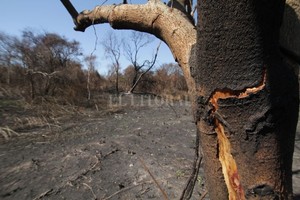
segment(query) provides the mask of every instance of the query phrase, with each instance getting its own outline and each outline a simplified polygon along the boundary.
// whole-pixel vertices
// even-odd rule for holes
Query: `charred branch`
[[[71,16],[75,24],[76,24],[76,18],[78,17],[78,13],[77,11],[69,0],[61,0],[62,3],[67,10]]]

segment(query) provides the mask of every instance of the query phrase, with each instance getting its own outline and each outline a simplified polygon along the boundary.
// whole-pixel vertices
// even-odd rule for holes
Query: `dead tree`
[[[121,51],[121,41],[117,38],[115,34],[111,33],[110,32],[102,43],[101,43],[104,48],[105,53],[106,57],[110,58],[113,64],[112,63],[113,71],[114,71],[116,76],[115,81],[115,86],[116,92],[118,95],[119,91],[119,78],[120,64],[119,59],[120,61]]]
[[[159,50],[160,46],[160,42],[151,60],[148,59],[142,60],[139,59],[141,51],[141,50],[153,41],[153,38],[149,37],[150,36],[144,33],[140,32],[133,31],[131,35],[129,41],[123,43],[123,47],[125,56],[129,62],[130,62],[133,67],[134,71],[130,88],[127,93],[129,94],[133,92],[141,80],[143,76],[147,73],[153,68],[156,63],[157,57]]]

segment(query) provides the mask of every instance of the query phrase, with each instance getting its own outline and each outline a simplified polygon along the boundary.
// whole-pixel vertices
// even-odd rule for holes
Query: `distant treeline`
[[[100,94],[108,93],[127,92],[132,87],[132,83],[137,76],[136,71],[133,65],[129,65],[126,69],[117,72],[112,68],[107,75],[101,75],[96,69],[95,56],[83,56],[79,41],[71,41],[66,38],[55,33],[50,33],[46,32],[37,34],[30,30],[23,30],[21,37],[16,37],[0,32],[0,98],[23,98],[29,101],[41,98],[57,98],[58,102],[65,103],[80,104],[81,102],[95,98]],[[144,74],[133,92],[142,93],[150,93],[162,96],[179,99],[185,96],[187,91],[187,87],[180,67],[175,63],[164,64]],[[142,69],[137,72],[141,74],[146,71]],[[83,69],[84,64],[88,65],[88,69]]]

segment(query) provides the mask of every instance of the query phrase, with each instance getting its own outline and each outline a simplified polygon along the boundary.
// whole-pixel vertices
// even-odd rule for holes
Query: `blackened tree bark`
[[[195,99],[193,107],[203,154],[204,163],[210,198],[214,200],[227,199],[292,199],[292,176],[291,169],[294,146],[295,132],[298,116],[299,95],[297,78],[293,70],[284,63],[279,50],[278,37],[285,0],[240,0],[216,1],[198,0],[198,18],[197,35],[195,25],[179,10],[169,8],[158,0],[150,0],[144,5],[123,5],[99,6],[91,11],[86,11],[79,14],[73,9],[68,9],[73,17],[76,26],[75,30],[83,31],[92,24],[109,23],[116,29],[132,29],[153,34],[162,40],[170,47],[175,59],[182,68],[191,96]]]
[[[285,1],[279,0],[254,0],[206,1],[198,0],[198,28],[196,54],[197,63],[192,72],[196,84],[197,104],[197,124],[204,156],[204,161],[209,192],[211,199],[292,199],[292,176],[291,172],[295,133],[298,115],[298,106],[299,102],[297,77],[283,61],[279,51],[279,30]]]

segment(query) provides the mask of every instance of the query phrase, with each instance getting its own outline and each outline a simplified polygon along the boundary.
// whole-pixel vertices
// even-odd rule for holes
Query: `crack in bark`
[[[231,153],[231,145],[229,140],[226,136],[224,128],[222,124],[216,119],[215,122],[216,126],[215,131],[216,131],[219,145],[219,159],[221,163],[222,167],[222,171],[224,175],[225,182],[227,186],[228,191],[230,200],[243,200],[245,199],[245,195],[240,181],[240,177],[238,173],[237,165]]]
[[[163,15],[161,13],[159,14],[153,19],[152,24],[153,25],[151,25],[154,30],[154,25],[158,19]]]
[[[234,158],[231,153],[231,146],[230,141],[226,135],[226,130],[225,132],[224,126],[228,128],[228,123],[224,120],[219,120],[224,118],[218,112],[219,107],[218,100],[221,99],[235,98],[240,99],[245,98],[260,91],[265,88],[266,80],[266,70],[264,70],[262,80],[260,84],[256,87],[246,88],[242,90],[232,90],[228,89],[218,90],[214,91],[209,101],[213,105],[212,115],[214,116],[215,132],[217,133],[219,158],[222,168],[222,170],[227,188],[230,200],[245,200],[245,194],[241,184],[240,177],[238,173],[237,165]]]

